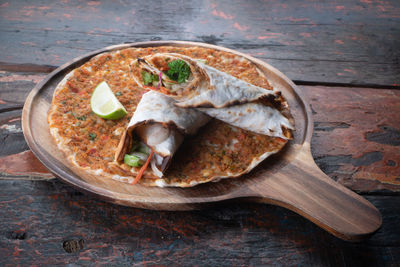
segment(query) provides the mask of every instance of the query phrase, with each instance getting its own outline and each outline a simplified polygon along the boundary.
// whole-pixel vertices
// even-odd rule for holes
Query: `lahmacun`
[[[225,75],[223,79],[247,83],[254,87],[261,88],[265,91],[265,95],[276,95],[274,103],[265,98],[244,103],[236,103],[214,109],[209,105],[197,105],[202,99],[193,106],[187,101],[178,108],[197,108],[197,112],[205,114],[210,118],[206,120],[204,115],[199,115],[200,121],[195,130],[187,134],[175,124],[153,121],[145,118],[141,123],[148,124],[161,123],[163,129],[167,128],[169,135],[178,129],[179,134],[183,133],[184,137],[168,156],[168,169],[159,167],[161,174],[151,168],[147,168],[139,181],[140,184],[150,186],[169,186],[188,187],[211,181],[217,181],[222,178],[238,177],[250,171],[267,157],[281,150],[291,136],[292,121],[287,103],[280,94],[275,94],[266,77],[249,61],[231,53],[207,48],[195,47],[184,48],[180,47],[164,46],[165,47],[131,48],[99,54],[67,75],[58,85],[54,93],[48,119],[51,134],[59,147],[76,166],[106,179],[113,179],[128,183],[133,181],[141,168],[129,166],[115,157],[121,147],[122,139],[127,132],[140,102],[145,94],[155,94],[157,87],[155,78],[154,88],[149,88],[138,82],[137,70],[132,62],[158,55],[172,55],[178,58],[189,58],[208,71],[208,75],[212,78],[214,74]],[[255,132],[252,125],[241,129],[249,120],[244,120],[235,126],[232,117],[225,114],[241,114],[242,104],[246,105],[246,110],[259,109],[255,105],[267,106],[265,115],[275,111],[274,116],[279,116],[275,110],[279,111],[288,121],[280,134],[276,134],[276,129],[271,129],[270,135]],[[129,114],[118,120],[101,119],[90,110],[90,97],[97,85],[105,80],[119,101],[126,109]],[[258,119],[259,124],[264,125],[269,123],[263,121]],[[166,82],[160,78],[161,86]],[[128,144],[125,153],[130,149]],[[168,97],[168,93],[161,92]],[[279,103],[279,107],[273,106]]]

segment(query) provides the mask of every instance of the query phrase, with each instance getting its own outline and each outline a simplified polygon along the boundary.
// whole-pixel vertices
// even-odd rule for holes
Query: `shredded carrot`
[[[130,184],[135,184],[140,180],[148,166],[154,153],[152,150],[151,152],[144,165],[143,165],[139,171],[139,172],[136,177]]]
[[[160,86],[160,91],[165,94],[170,94],[170,93],[169,89],[166,88],[162,86]]]
[[[155,91],[160,91],[162,93],[167,94],[171,94],[171,93],[168,88],[161,86],[159,88],[151,86],[144,86],[145,89],[147,89]]]

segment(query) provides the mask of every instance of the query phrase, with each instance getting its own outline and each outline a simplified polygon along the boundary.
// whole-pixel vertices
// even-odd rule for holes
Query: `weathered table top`
[[[320,3],[315,1],[290,2],[282,1],[138,1],[61,1],[57,3],[47,0],[33,4],[29,1],[0,1],[0,218],[0,265],[82,264],[147,265],[320,265],[324,266],[359,265],[396,265],[400,263],[400,100],[400,2],[367,0]],[[114,44],[149,40],[185,40],[206,42],[232,48],[264,60],[281,70],[298,84],[308,97],[314,117],[313,155],[319,167],[333,179],[363,195],[381,211],[383,218],[382,228],[369,239],[359,243],[350,243],[339,240],[293,212],[274,206],[241,201],[223,202],[206,210],[186,212],[168,212],[143,210],[118,206],[101,201],[60,182],[42,166],[29,150],[23,138],[20,119],[22,106],[29,91],[54,68],[86,52]]]

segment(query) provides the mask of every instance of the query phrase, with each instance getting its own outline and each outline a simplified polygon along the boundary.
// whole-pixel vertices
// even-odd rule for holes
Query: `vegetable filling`
[[[160,90],[164,93],[170,93],[175,94],[179,93],[179,90],[184,90],[184,84],[189,80],[191,75],[191,71],[189,65],[184,61],[180,59],[172,60],[166,64],[169,59],[170,58],[166,58],[163,64],[159,64],[159,60],[157,66],[160,71],[157,75],[153,73],[156,70],[152,69],[143,69],[141,73],[143,83],[145,86],[156,87],[157,90]]]

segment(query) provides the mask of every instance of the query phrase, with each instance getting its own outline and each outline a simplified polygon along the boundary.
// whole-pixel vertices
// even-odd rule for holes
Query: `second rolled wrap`
[[[169,165],[174,154],[182,142],[185,135],[192,135],[196,133],[198,129],[209,121],[210,117],[203,113],[194,109],[184,109],[174,105],[176,101],[160,93],[153,91],[149,91],[143,95],[123,135],[120,140],[115,156],[116,162],[122,163],[125,155],[129,153],[134,140],[141,141],[146,145],[154,152],[154,156],[151,160],[151,167],[153,171],[157,176],[161,177]]]

